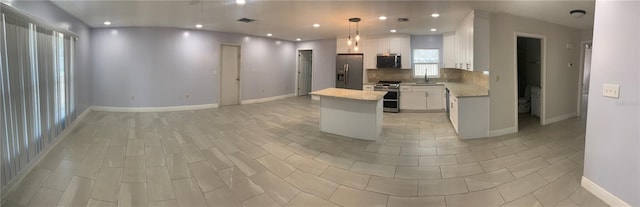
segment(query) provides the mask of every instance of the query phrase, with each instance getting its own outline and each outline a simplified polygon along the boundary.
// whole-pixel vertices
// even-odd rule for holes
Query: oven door
[[[392,90],[388,90],[386,95],[384,97],[385,102],[387,100],[396,100],[396,102],[399,98],[399,91]]]

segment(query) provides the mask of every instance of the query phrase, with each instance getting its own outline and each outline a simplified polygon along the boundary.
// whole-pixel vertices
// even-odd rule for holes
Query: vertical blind
[[[55,31],[48,26],[36,21],[31,21],[28,16],[9,11],[2,5],[0,32],[0,93],[2,97],[0,111],[1,171],[1,183],[3,187],[22,171],[56,140],[61,133],[76,117],[73,80],[74,80],[73,65],[75,37]]]

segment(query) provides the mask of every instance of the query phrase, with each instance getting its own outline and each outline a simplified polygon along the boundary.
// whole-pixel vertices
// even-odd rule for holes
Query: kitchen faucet
[[[425,70],[424,78],[424,82],[428,82],[427,74]]]

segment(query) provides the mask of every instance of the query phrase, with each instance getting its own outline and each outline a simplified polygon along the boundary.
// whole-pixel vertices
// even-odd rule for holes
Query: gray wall
[[[54,25],[69,25],[69,30],[79,35],[79,39],[76,45],[76,51],[77,55],[75,61],[75,68],[76,100],[77,114],[79,114],[87,109],[91,105],[91,65],[89,56],[90,50],[90,28],[85,24],[79,20],[65,12],[50,2],[48,1],[12,1],[11,5],[32,15],[42,19]]]
[[[272,39],[217,32],[168,28],[138,28],[105,28],[92,30],[92,46],[91,57],[93,65],[93,104],[97,106],[122,107],[154,107],[207,104],[218,103],[219,98],[220,44],[241,44],[241,100],[257,99],[293,93],[295,73],[295,43]]]
[[[411,35],[411,46],[412,52],[413,54],[413,49],[440,49],[439,53],[440,63],[440,67],[444,67],[443,50],[443,36],[441,35]]]
[[[542,21],[529,19],[501,13],[491,13],[490,76],[490,130],[495,132],[514,132],[516,126],[517,112],[515,77],[515,33],[524,33],[542,35],[546,37],[546,86],[541,89],[546,95],[544,102],[546,106],[545,119],[558,121],[577,115],[577,105],[579,70],[579,61],[581,34],[580,30]],[[565,47],[568,43],[573,45],[572,50]],[[570,69],[567,65],[570,61],[574,64]]]
[[[297,43],[296,47],[299,49],[313,49],[312,78],[312,91],[320,90],[327,88],[335,87],[336,53],[336,39],[328,39],[324,40],[305,41]]]
[[[584,176],[610,193],[623,200],[632,206],[640,206],[640,129],[640,109],[639,105],[640,95],[640,72],[638,68],[640,53],[640,26],[637,22],[640,18],[640,2],[616,1],[596,1],[596,14],[594,23],[592,61],[590,85],[591,84],[589,100],[585,150]],[[619,99],[602,97],[602,85],[606,83],[620,84],[620,94]]]

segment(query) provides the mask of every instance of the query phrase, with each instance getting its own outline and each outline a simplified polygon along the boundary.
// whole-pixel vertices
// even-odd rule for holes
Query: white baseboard
[[[500,136],[508,134],[516,133],[517,132],[517,128],[515,127],[509,127],[511,128],[507,128],[495,130],[490,130],[489,133],[489,137],[493,137]]]
[[[630,205],[625,202],[601,187],[583,176],[581,180],[581,186],[608,204],[608,205],[618,207],[628,207],[632,206]]]
[[[241,101],[240,104],[249,104],[265,102],[270,101],[286,98],[293,97],[297,95],[294,93],[291,94],[288,94],[277,96],[256,99],[244,100]]]
[[[547,118],[543,124],[544,125],[550,124],[561,121],[578,116],[576,112],[573,113],[571,113],[554,117],[552,118]]]
[[[213,104],[192,105],[178,106],[155,107],[116,107],[96,106],[92,106],[91,109],[95,111],[118,112],[161,112],[176,111],[195,110],[217,108],[219,104],[215,103]]]
[[[37,155],[36,159],[28,164],[28,166],[22,170],[8,183],[0,190],[1,200],[2,203],[12,191],[13,192],[18,186],[17,184],[21,183],[28,174],[50,153],[50,151],[59,145],[67,136],[70,132],[74,130],[81,121],[93,110],[89,107],[79,115],[76,118],[69,127],[65,128],[63,132],[58,135],[57,139],[44,150],[44,151]]]

